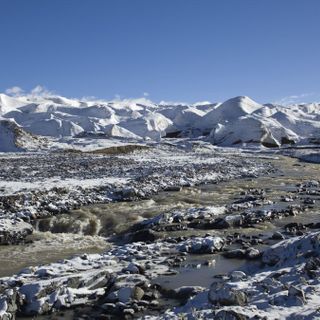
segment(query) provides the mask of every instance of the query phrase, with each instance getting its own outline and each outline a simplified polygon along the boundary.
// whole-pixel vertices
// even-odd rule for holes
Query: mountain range
[[[163,103],[157,104],[145,98],[107,101],[99,100],[91,101],[54,96],[34,96],[30,95],[15,97],[0,93],[0,152],[13,151],[32,150],[40,148],[46,144],[46,139],[60,139],[65,137],[82,138],[113,138],[125,140],[133,140],[142,142],[147,140],[160,141],[164,138],[200,138],[219,146],[246,147],[250,146],[265,147],[279,147],[289,145],[309,145],[320,144],[320,103],[296,104],[287,106],[275,104],[260,104],[245,96],[239,96],[220,103],[176,104]]]

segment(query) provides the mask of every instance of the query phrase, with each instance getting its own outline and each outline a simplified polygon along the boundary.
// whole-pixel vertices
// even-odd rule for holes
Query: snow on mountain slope
[[[300,116],[291,112],[285,111],[279,111],[273,115],[272,118],[277,120],[281,125],[287,128],[295,131],[298,135],[306,137],[312,136],[315,134],[315,130],[319,132],[320,128],[320,121],[311,120],[310,118],[306,117]]]
[[[269,105],[265,105],[261,108],[256,110],[251,114],[256,114],[260,115],[264,117],[269,117],[273,115],[273,114],[277,112],[277,108],[275,106],[268,104]]]
[[[197,122],[201,120],[207,111],[204,111],[194,106],[182,105],[160,105],[156,111],[172,121],[172,125],[168,126],[166,130],[166,136],[193,136],[194,134],[192,130]],[[212,109],[212,105],[206,107],[209,109],[211,107]]]
[[[7,119],[13,119],[20,128],[34,134],[58,138],[69,137],[98,137],[142,140],[147,139],[158,141],[164,137],[185,136],[194,137],[207,136],[208,140],[217,145],[230,146],[239,146],[245,144],[272,146],[278,146],[288,143],[320,143],[320,104],[314,103],[286,106],[275,104],[260,104],[245,96],[235,97],[224,102],[215,104],[207,102],[193,104],[169,103],[156,104],[146,98],[105,101],[101,100],[85,100],[73,99],[57,96],[37,96],[31,95],[15,97],[0,94],[0,116]]]
[[[206,113],[212,110],[217,107],[217,106],[221,104],[222,103],[213,103],[205,101],[206,102],[199,102],[192,105],[192,107],[194,107],[198,110],[204,111]]]
[[[125,138],[130,139],[139,140],[142,138],[128,130],[117,125],[109,125],[104,128],[104,132],[108,137],[121,138]]]
[[[177,128],[184,128],[193,127],[195,123],[196,123],[202,119],[205,114],[205,112],[197,109],[193,107],[188,107],[177,114],[175,118],[172,120],[174,124]]]
[[[57,110],[62,113],[71,114],[71,115],[98,118],[103,118],[101,119],[110,118],[115,112],[109,106],[105,105],[95,105],[91,106],[87,106],[79,108],[80,107],[59,106]]]
[[[216,128],[211,131],[210,136],[211,141],[215,144],[225,146],[245,145],[252,144],[262,145],[266,147],[278,147],[282,145],[295,143],[300,139],[294,132],[289,129],[287,129],[274,119],[261,117],[256,115],[248,115],[239,118],[235,121],[217,125]]]
[[[40,148],[46,141],[42,138],[37,137],[27,132],[20,127],[18,125],[14,120],[2,119],[0,117],[0,152],[17,152],[27,150],[35,150]]]
[[[160,113],[152,112],[146,116],[135,119],[130,119],[120,122],[119,125],[124,128],[130,131],[140,137],[145,138],[149,138],[153,140],[159,141],[162,137],[166,135],[166,130],[172,125],[172,121],[167,118]]]
[[[28,126],[25,127],[27,130],[35,134],[45,136],[61,137],[62,136],[73,136],[78,134],[84,130],[80,126],[76,124],[71,121],[59,119],[59,118],[53,115],[49,119],[39,120],[34,122]]]
[[[220,105],[219,105],[209,112],[201,119],[196,123],[196,126],[203,129],[212,129],[215,125],[219,123],[223,123],[235,120],[241,117],[252,113],[262,108],[263,106],[250,99],[249,97],[244,96],[240,96],[228,100]]]
[[[304,112],[308,114],[316,115],[319,121],[320,119],[320,104],[318,103],[307,103],[309,104],[298,105],[292,106],[295,107],[297,109],[299,109]]]
[[[179,104],[177,105],[159,105],[157,112],[163,115],[172,121],[180,114],[190,106],[186,105],[183,105]]]

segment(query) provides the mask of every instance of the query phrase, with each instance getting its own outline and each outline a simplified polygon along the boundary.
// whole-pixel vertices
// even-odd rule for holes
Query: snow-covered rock
[[[26,150],[34,150],[39,148],[45,143],[44,139],[38,137],[31,134],[27,132],[18,125],[14,120],[10,119],[0,119],[0,152],[16,152]]]
[[[33,232],[33,228],[30,224],[18,219],[15,220],[11,219],[2,218],[1,220],[0,218],[0,245],[3,244],[16,244],[24,240],[27,236]]]
[[[305,260],[304,254],[312,251],[320,255],[320,232],[316,232],[308,235],[285,240],[282,241],[268,249],[263,253],[262,260],[265,264],[270,265],[275,265],[282,266],[291,265]]]
[[[246,292],[238,289],[234,286],[231,284],[227,284],[219,282],[214,282],[211,286],[211,287],[208,294],[209,296],[209,300],[212,304],[216,305],[227,306],[234,305],[238,305],[242,306],[246,304],[248,299],[247,296]]]
[[[217,236],[215,237],[208,236],[203,238],[198,237],[189,239],[185,241],[178,245],[178,251],[182,252],[186,252],[198,254],[205,253],[213,253],[219,251],[223,248],[224,242],[222,238]]]

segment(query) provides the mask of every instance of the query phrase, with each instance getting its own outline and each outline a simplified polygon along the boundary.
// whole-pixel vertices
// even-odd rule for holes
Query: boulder
[[[246,305],[248,301],[248,297],[246,292],[242,290],[240,290],[228,283],[218,282],[214,282],[211,286],[208,294],[208,298],[211,303],[215,305],[226,306],[242,306]]]

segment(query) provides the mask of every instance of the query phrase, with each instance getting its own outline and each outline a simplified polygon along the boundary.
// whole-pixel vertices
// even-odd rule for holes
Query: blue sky
[[[93,96],[110,99],[117,95],[124,98],[140,97],[146,92],[151,100],[183,101],[192,102],[205,100],[220,101],[238,95],[247,95],[260,102],[287,100],[304,101],[320,100],[320,0],[137,0],[0,0],[0,71],[0,91],[4,92],[7,88],[18,86],[28,91],[39,84],[59,94],[71,97]]]

